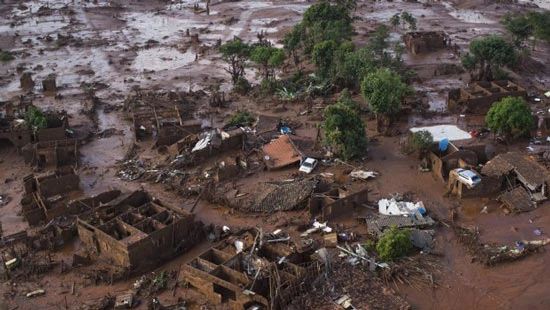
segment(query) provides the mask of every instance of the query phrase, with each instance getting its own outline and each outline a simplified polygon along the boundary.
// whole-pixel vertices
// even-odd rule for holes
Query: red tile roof
[[[295,163],[300,161],[301,157],[300,153],[293,144],[288,135],[284,135],[279,138],[270,142],[264,146],[262,150],[264,154],[264,161],[268,169],[275,169],[284,167]]]

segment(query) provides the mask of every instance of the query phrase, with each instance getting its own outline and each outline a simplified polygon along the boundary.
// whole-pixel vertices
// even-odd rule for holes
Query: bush
[[[25,118],[26,122],[35,129],[42,129],[47,128],[47,119],[43,112],[41,111],[37,108],[33,106],[31,106],[27,112],[26,111]]]
[[[411,139],[411,145],[415,150],[420,152],[422,153],[428,151],[434,142],[432,134],[429,131],[425,130],[414,132]]]
[[[240,78],[234,85],[232,90],[236,93],[242,95],[246,95],[249,91],[251,87],[249,83],[246,79],[242,78]]]
[[[1,51],[0,49],[0,60],[3,61],[10,61],[14,59],[14,57],[10,52],[6,51]]]
[[[241,111],[234,114],[231,118],[229,124],[235,126],[246,126],[251,125],[255,120],[256,122],[256,116],[249,112],[250,111],[244,110],[246,111]]]
[[[411,233],[409,229],[399,230],[395,225],[388,230],[386,230],[386,234],[380,238],[376,246],[378,252],[381,259],[389,261],[405,256],[411,251],[413,246],[411,240]]]

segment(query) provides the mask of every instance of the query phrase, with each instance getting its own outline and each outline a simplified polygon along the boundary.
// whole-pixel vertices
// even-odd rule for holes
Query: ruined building
[[[119,266],[125,267],[132,271],[145,270],[155,266],[159,263],[189,249],[202,239],[203,233],[203,226],[201,222],[196,222],[193,214],[188,213],[181,209],[159,201],[142,191],[137,191],[130,194],[125,195],[78,216],[77,223],[78,234],[80,239],[93,253],[97,254]]]
[[[432,52],[444,48],[450,44],[450,39],[444,32],[440,31],[433,31],[429,32],[410,32],[405,35],[404,38],[405,45],[409,52],[410,52],[414,55]]]
[[[75,173],[72,168],[65,167],[44,175],[36,175],[32,174],[24,177],[23,182],[25,192],[21,201],[23,215],[30,225],[33,226],[45,223],[57,217],[72,214],[76,214],[80,209],[81,205],[75,203],[70,209],[68,206],[69,201],[78,198],[83,197],[83,193],[80,187],[80,178]]]
[[[215,304],[227,305],[230,309],[282,309],[298,294],[309,288],[309,284],[318,277],[323,270],[321,260],[317,259],[305,252],[296,252],[287,243],[268,237],[260,232],[255,234],[251,231],[247,231],[211,248],[194,259],[183,267],[181,271],[182,280],[186,281],[193,287],[197,289]]]
[[[514,97],[521,97],[526,98],[527,94],[526,90],[520,86],[510,81],[504,80],[499,81],[487,82],[478,81],[478,82],[470,83],[467,88],[449,90],[447,105],[449,112],[454,113],[464,113],[485,115],[494,103],[499,101],[504,98],[509,96]]]

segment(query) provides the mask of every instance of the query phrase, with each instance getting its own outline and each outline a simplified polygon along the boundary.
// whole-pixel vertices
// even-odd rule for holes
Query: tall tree
[[[486,122],[489,128],[496,133],[503,135],[508,138],[520,137],[530,132],[535,123],[531,110],[526,101],[520,97],[507,97],[498,102],[494,103],[493,105],[486,115]]]
[[[401,103],[405,95],[413,93],[413,89],[405,83],[402,80],[401,76],[390,69],[384,68],[380,68],[373,72],[368,74],[361,83],[362,94],[376,115],[377,125],[377,130],[381,133],[383,117],[388,120],[388,125],[391,125],[393,120],[393,114],[397,112],[401,107]]]
[[[550,42],[550,12],[546,11],[544,12],[530,12],[525,15],[527,19],[533,28],[533,34],[534,38],[533,45],[533,51],[536,45],[536,40],[540,40]]]
[[[278,48],[265,46],[256,46],[252,51],[250,59],[255,62],[259,64],[262,68],[264,80],[270,81],[274,75],[274,70],[280,67],[284,62],[286,56],[283,50]]]
[[[352,19],[346,1],[337,1],[337,3],[331,3],[327,1],[322,1],[314,4],[305,11],[302,21],[291,30],[285,37],[285,49],[292,51],[302,47],[305,54],[311,54],[315,45],[324,41],[332,40],[339,45],[341,41],[350,39],[353,32]]]
[[[527,15],[522,15],[516,16],[509,13],[505,14],[501,21],[501,22],[505,27],[514,37],[514,42],[517,47],[520,47],[526,39],[528,39],[533,33],[534,27],[526,16]]]
[[[343,103],[336,103],[326,107],[324,111],[324,120],[323,125],[326,142],[330,145],[335,152],[345,160],[348,160],[356,156],[360,155],[366,151],[367,142],[364,124],[360,117],[353,108]]]
[[[510,67],[516,64],[518,58],[518,54],[514,45],[510,43],[500,36],[493,35],[480,39],[473,39],[470,43],[470,52],[462,57],[462,63],[465,68],[469,70],[473,79],[480,80],[493,80],[493,69],[499,69],[504,66]],[[471,74],[477,69],[478,71],[477,75]]]
[[[224,44],[219,47],[219,50],[222,54],[223,59],[229,64],[229,67],[224,69],[231,75],[233,84],[235,84],[244,77],[245,65],[246,61],[250,58],[251,50],[249,45],[245,43],[239,38],[235,38],[235,39]]]

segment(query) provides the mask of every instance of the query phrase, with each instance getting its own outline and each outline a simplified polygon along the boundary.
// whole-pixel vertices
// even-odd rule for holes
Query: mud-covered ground
[[[43,109],[64,109],[69,113],[71,128],[83,136],[92,136],[79,150],[82,155],[78,171],[86,194],[95,195],[111,187],[134,189],[142,187],[165,200],[189,209],[193,202],[184,200],[157,184],[121,181],[116,175],[117,166],[134,140],[130,116],[122,112],[123,100],[136,89],[174,91],[205,90],[207,96],[211,85],[219,83],[222,91],[230,91],[230,79],[215,45],[237,36],[246,41],[255,41],[258,32],[265,31],[268,39],[278,46],[285,31],[298,22],[310,3],[303,1],[245,1],[229,2],[211,1],[208,16],[204,10],[193,12],[195,1],[185,0],[172,4],[168,1],[4,1],[0,6],[0,49],[12,51],[16,60],[0,63],[0,101],[12,100],[23,94],[19,86],[19,77],[23,71],[30,71],[35,82],[33,104]],[[545,267],[550,261],[548,252],[535,254],[521,261],[490,268],[472,262],[466,250],[456,239],[450,228],[437,228],[435,252],[443,254],[437,279],[439,288],[417,288],[401,285],[393,288],[416,309],[547,309],[550,305],[550,271]],[[395,193],[414,192],[439,219],[448,218],[450,208],[457,210],[462,224],[480,227],[482,241],[513,246],[515,241],[536,239],[534,229],[550,230],[550,209],[544,203],[536,211],[519,215],[504,215],[492,199],[456,201],[442,196],[446,191],[444,184],[417,169],[418,160],[402,152],[404,136],[376,138],[369,146],[369,158],[363,167],[381,172],[379,177],[366,183],[371,190],[370,201]],[[391,16],[404,10],[417,17],[419,30],[445,30],[464,53],[471,39],[495,33],[506,34],[499,23],[500,16],[509,11],[520,12],[530,8],[487,1],[423,1],[430,3],[381,2],[361,1],[355,13],[357,34],[353,40],[359,45],[364,44],[377,23],[388,23]],[[128,291],[137,277],[111,285],[92,285],[77,271],[60,274],[55,271],[32,282],[0,284],[3,299],[0,304],[7,309],[76,309],[85,301],[99,300],[108,293],[115,295]],[[459,64],[460,56],[449,49],[423,56],[404,55],[406,63],[418,72],[420,78],[414,88],[426,91],[426,102],[434,112],[444,112],[447,90],[467,85],[468,73],[433,76],[434,69],[440,64]],[[20,214],[21,184],[23,176],[32,172],[14,147],[0,140],[0,193],[11,198],[11,202],[0,208],[0,218],[4,236],[29,228]],[[260,225],[266,229],[274,229],[281,221],[304,216],[301,212],[279,213],[268,216],[242,214],[223,207],[201,202],[195,210],[198,218],[206,223],[239,227]],[[297,116],[305,107],[296,103],[282,112],[275,99],[259,100],[232,96],[230,106],[216,110],[214,123],[224,124],[233,111],[243,108],[290,118],[299,122],[309,122],[308,116]],[[531,54],[532,58],[515,77],[528,89],[550,88],[549,46],[541,44]],[[420,115],[411,115],[401,120],[402,133],[411,125],[457,122],[457,115],[439,114],[427,119]],[[206,302],[196,291],[179,289],[167,291],[158,296],[162,304],[171,304],[180,299],[195,300],[197,308]],[[259,181],[290,178],[295,172],[294,167],[273,173],[263,171],[239,182],[251,187]],[[209,246],[207,241],[191,251],[156,269],[175,270]],[[57,76],[58,96],[45,96],[41,90],[41,80],[52,73]],[[70,263],[72,253],[81,246],[78,241],[54,255]],[[141,158],[155,159],[156,152],[145,142],[140,144]],[[352,218],[343,221],[350,230],[366,233],[364,225]],[[92,87],[101,103],[92,108],[84,92]],[[24,293],[43,287],[47,294],[31,299],[24,297]],[[247,68],[247,78],[254,84],[260,80],[254,68]],[[479,119],[467,116],[462,125],[466,129],[479,123]],[[114,128],[120,133],[103,138],[94,134]],[[549,7],[548,0],[519,2]],[[392,32],[392,38],[398,40],[404,31],[399,27]],[[369,137],[376,136],[373,123],[368,121]],[[488,206],[489,214],[479,214],[483,206]],[[75,294],[70,293],[72,283],[76,284]],[[206,7],[206,2],[197,2],[202,10]],[[198,42],[191,38],[198,33]],[[194,116],[200,119],[203,113]]]

